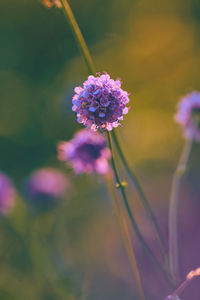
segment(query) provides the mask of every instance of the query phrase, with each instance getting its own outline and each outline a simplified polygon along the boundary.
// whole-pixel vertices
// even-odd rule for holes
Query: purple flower
[[[96,130],[99,128],[103,130],[107,130],[111,131],[115,127],[119,126],[119,121],[123,120],[123,114],[127,114],[129,109],[125,106],[129,101],[129,94],[125,91],[121,89],[121,81],[119,80],[114,81],[108,74],[96,76],[89,76],[87,81],[83,82],[83,87],[77,87],[74,89],[75,93],[72,102],[73,103],[72,110],[77,113],[77,121],[84,124],[87,128],[91,128],[92,130]]]
[[[15,203],[15,190],[13,185],[10,179],[5,175],[1,172],[0,173],[0,214],[6,215],[9,214]]]
[[[200,142],[200,92],[192,92],[187,95],[183,98],[181,99],[178,105],[178,111],[175,116],[175,120],[183,127],[184,133],[185,138],[189,139],[193,139],[197,141],[198,142]]]
[[[180,300],[179,296],[175,295],[170,295],[166,297],[165,300]]]
[[[57,199],[63,198],[68,188],[69,184],[65,175],[61,172],[54,169],[48,168],[45,168],[34,171],[27,180],[24,185],[25,194],[27,201],[32,209],[43,210],[50,208],[55,205]]]
[[[106,144],[106,139],[100,134],[96,132],[92,131],[88,129],[83,129],[77,133],[71,141],[67,142],[63,142],[59,144],[58,149],[58,158],[63,161],[68,161],[73,168],[77,174],[80,173],[88,173],[96,172],[102,174],[106,174],[109,170],[109,165],[108,160],[111,156],[110,151]]]

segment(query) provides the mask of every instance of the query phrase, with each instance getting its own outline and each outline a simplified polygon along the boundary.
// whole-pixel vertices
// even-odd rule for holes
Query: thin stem
[[[89,270],[85,275],[85,277],[84,277],[81,291],[81,295],[80,300],[87,300],[89,298],[89,294],[90,288],[92,278],[92,274]]]
[[[93,76],[96,72],[95,71],[95,67],[88,48],[85,41],[77,22],[69,4],[67,0],[61,0],[62,6],[66,17],[70,25],[75,38],[78,45],[81,53],[84,59],[88,69],[89,73],[93,74]]]
[[[33,268],[33,272],[36,282],[36,284],[40,285],[42,281],[43,280],[44,280],[51,286],[54,291],[54,292],[59,299],[66,299],[66,292],[63,287],[59,281],[58,274],[51,262],[49,258],[48,252],[46,246],[44,242],[42,242],[42,237],[40,236],[39,229],[37,222],[37,218],[36,220],[32,215],[29,220],[29,229],[28,233],[29,241],[29,250],[32,260]]]
[[[189,284],[191,281],[192,280],[186,279],[185,281],[181,283],[179,287],[174,291],[172,295],[178,295],[178,297]]]
[[[70,25],[78,45],[81,53],[84,59],[88,69],[88,71],[94,75],[95,73],[95,67],[88,49],[82,34],[71,9],[67,0],[61,0],[62,6],[65,13],[65,15]],[[136,234],[143,246],[150,255],[152,259],[165,277],[170,283],[170,280],[164,269],[162,268],[154,255],[149,248],[139,230],[130,210],[129,209],[128,211],[132,224],[135,229]],[[123,184],[121,182],[119,177],[114,162],[113,167],[113,169],[116,177],[116,181],[118,184],[125,202],[128,209],[128,203],[126,198],[126,194],[124,190]],[[110,138],[109,133],[108,136]],[[113,163],[114,161],[112,157]]]
[[[177,289],[173,292],[172,297],[174,294],[174,296],[178,295],[179,296],[195,277],[199,277],[200,275],[200,268],[195,269],[197,270],[193,270],[188,273],[186,277],[185,281],[182,282]]]
[[[118,139],[118,138],[114,130],[112,132],[112,136],[116,146],[116,148],[127,172],[132,180],[132,181],[139,196],[142,201],[144,207],[154,226],[155,231],[159,241],[162,252],[164,257],[166,256],[166,248],[163,237],[161,232],[156,218],[150,204],[147,199],[144,192],[142,187],[135,173],[131,170],[123,152],[119,142]]]
[[[121,233],[125,246],[128,256],[132,269],[139,295],[140,295],[140,299],[144,300],[145,298],[144,293],[142,287],[140,276],[134,252],[132,245],[128,228],[126,221],[124,217],[117,199],[115,191],[110,178],[109,177],[107,181],[109,186],[109,190],[111,191],[112,197],[114,203],[115,211],[121,231]]]
[[[111,137],[109,132],[107,132],[107,134],[108,144],[112,155],[111,158],[111,162],[115,177],[116,183],[117,183],[116,186],[120,189],[129,218],[134,229],[136,235],[138,239],[145,251],[150,257],[158,269],[169,283],[171,284],[171,279],[166,271],[162,267],[150,248],[149,247],[146,242],[141,233],[139,229],[132,213],[129,205],[125,190],[125,186],[124,182],[121,182],[116,166],[113,154]]]
[[[66,16],[72,29],[74,35],[87,66],[89,72],[93,74],[95,74],[95,69],[94,64],[83,36],[78,25],[71,9],[69,5],[67,0],[61,0],[62,5]],[[124,221],[120,220],[122,221],[120,222],[123,228],[124,234],[124,239],[126,247],[130,260],[133,271],[138,289],[139,295],[140,295],[142,300],[144,300],[144,296],[137,267],[134,255],[132,251],[131,244],[128,234],[125,229],[125,225]],[[118,216],[121,220],[121,215],[119,208],[118,210],[118,204],[115,200],[115,205],[116,209],[118,212]]]
[[[178,247],[177,219],[178,211],[178,207],[179,195],[182,178],[185,173],[192,148],[193,140],[188,138],[185,142],[181,156],[177,167],[173,177],[171,192],[170,196],[169,211],[169,264],[171,275],[175,283],[178,282],[179,278],[179,270]]]

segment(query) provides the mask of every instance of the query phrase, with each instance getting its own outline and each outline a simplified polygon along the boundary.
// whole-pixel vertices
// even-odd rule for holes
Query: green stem
[[[61,0],[63,10],[71,28],[77,43],[79,47],[79,49],[84,59],[88,69],[89,73],[93,74],[94,75],[96,73],[94,64],[92,59],[90,53],[83,36],[77,23],[75,17],[67,0]]]
[[[107,132],[107,134],[108,144],[112,155],[111,158],[111,162],[114,173],[117,186],[120,190],[123,198],[126,209],[128,213],[129,218],[134,229],[136,235],[138,239],[145,251],[150,257],[152,261],[165,278],[171,285],[171,279],[166,271],[162,267],[150,248],[149,247],[146,242],[141,233],[134,218],[129,205],[125,190],[125,185],[120,179],[116,166],[113,154],[112,144],[111,137],[109,132]]]
[[[161,232],[156,218],[150,204],[147,199],[140,183],[139,180],[136,175],[130,168],[128,163],[123,152],[118,140],[118,138],[114,130],[112,132],[112,136],[116,146],[116,148],[127,172],[132,180],[132,181],[139,196],[142,201],[144,207],[146,211],[153,223],[156,234],[158,238],[159,244],[160,242],[160,247],[162,251],[164,258],[166,255],[166,249],[163,237]]]
[[[126,221],[121,211],[120,205],[119,205],[114,188],[110,178],[108,180],[109,189],[111,192],[113,201],[114,201],[115,212],[118,220],[119,226],[120,224],[121,233],[124,243],[129,259],[132,269],[136,284],[137,286],[139,296],[140,294],[140,299],[144,300],[145,298],[144,293],[142,287],[141,280],[135,256],[130,237],[129,231],[127,226]]]
[[[83,36],[78,25],[71,9],[67,1],[68,0],[61,0],[62,5],[66,16],[72,29],[74,35],[77,42],[82,55],[85,61],[89,72],[93,74],[96,74],[94,64]],[[138,289],[138,291],[140,295],[142,300],[144,299],[144,296],[141,284],[138,270],[133,252],[132,253],[133,250],[130,245],[130,241],[128,236],[126,235],[128,234],[124,232],[124,237],[125,243],[130,260]],[[115,200],[115,205],[119,219],[121,219],[121,215],[119,210],[117,209],[118,207],[116,202]],[[124,228],[124,226],[122,223],[122,227]]]
[[[179,281],[179,269],[178,246],[178,234],[177,223],[178,207],[179,195],[182,178],[185,173],[190,155],[192,149],[193,139],[187,139],[185,142],[181,156],[177,167],[173,177],[171,192],[170,196],[169,213],[169,265],[172,278],[175,283]]]
[[[40,235],[37,217],[30,215],[29,220],[27,235],[29,250],[32,262],[32,269],[34,278],[39,291],[43,284],[47,283],[50,286],[56,297],[60,299],[66,299],[66,292],[65,288],[61,284],[60,279],[57,271],[54,267],[49,256],[48,250]]]
[[[61,0],[62,6],[66,17],[70,25],[78,45],[81,53],[84,59],[88,69],[88,71],[94,75],[96,73],[95,70],[94,64],[85,41],[78,25],[69,4],[67,0]],[[123,186],[120,180],[119,179],[115,164],[113,164],[113,168],[116,178],[117,183],[118,183],[128,211],[129,216],[131,220],[132,224],[135,229],[136,234],[141,243],[148,253],[152,253],[150,255],[151,257],[154,261],[165,277],[167,277],[165,270],[163,270],[159,263],[147,245],[141,234],[133,217],[127,201],[126,194]],[[108,136],[110,138],[109,133]]]

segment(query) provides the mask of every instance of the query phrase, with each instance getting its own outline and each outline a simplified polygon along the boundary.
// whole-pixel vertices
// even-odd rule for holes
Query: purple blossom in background
[[[26,198],[31,207],[38,210],[46,209],[52,207],[57,201],[55,200],[63,198],[69,186],[68,180],[65,175],[61,172],[54,169],[48,168],[44,168],[33,172],[25,183],[24,185],[25,193]]]
[[[72,110],[77,113],[77,122],[84,124],[88,128],[95,130],[99,128],[103,130],[107,130],[111,131],[115,127],[119,126],[119,121],[123,120],[123,114],[127,114],[129,109],[125,106],[129,101],[129,94],[125,91],[121,89],[121,81],[119,80],[114,81],[108,74],[104,74],[96,77],[93,76],[89,76],[87,81],[83,82],[83,87],[77,87],[74,89],[75,93],[72,102],[73,103]]]
[[[170,295],[166,297],[165,300],[180,300],[179,296],[175,295]]]
[[[183,127],[184,133],[185,138],[189,139],[193,139],[197,141],[198,142],[200,142],[200,92],[192,92],[187,95],[183,98],[181,99],[178,105],[178,110],[175,116],[175,120]]]
[[[110,159],[111,155],[110,151],[106,144],[106,139],[100,134],[96,132],[92,131],[88,129],[84,129],[75,134],[73,139],[68,142],[63,142],[59,144],[58,149],[58,158],[63,161],[68,161],[77,174],[82,173],[88,173],[96,172],[100,174],[106,174],[110,169],[108,159]]]
[[[0,214],[6,215],[9,214],[15,203],[15,190],[13,185],[10,179],[5,175],[1,172],[0,173]]]

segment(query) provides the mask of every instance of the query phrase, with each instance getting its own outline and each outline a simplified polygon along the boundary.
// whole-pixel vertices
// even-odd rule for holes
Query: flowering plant
[[[123,37],[124,44],[116,37],[119,47],[117,51],[109,52],[109,61],[106,68],[102,60],[106,60],[106,55],[102,50],[107,43],[101,41],[98,47],[91,47],[96,54],[98,68],[96,68],[90,52],[68,0],[39,0],[38,10],[39,14],[34,27],[38,25],[43,49],[35,46],[34,36],[38,40],[38,34],[30,34],[31,48],[41,59],[30,60],[30,73],[35,79],[32,89],[38,84],[40,102],[35,101],[35,93],[31,92],[28,96],[34,98],[35,106],[26,106],[30,113],[24,115],[19,104],[22,96],[27,104],[27,93],[22,83],[20,61],[18,57],[13,72],[1,71],[3,86],[2,101],[6,100],[1,109],[0,132],[0,141],[6,141],[8,148],[8,165],[2,160],[2,168],[5,172],[0,172],[0,214],[2,270],[0,294],[0,298],[10,299],[16,296],[20,299],[58,299],[83,300],[108,298],[118,300],[132,298],[136,300],[183,300],[186,294],[199,298],[191,288],[196,285],[194,279],[200,277],[200,270],[196,266],[198,258],[198,238],[194,239],[191,232],[198,236],[199,220],[199,208],[198,201],[194,196],[198,187],[198,176],[194,173],[187,177],[187,184],[182,185],[186,173],[195,160],[190,159],[193,154],[198,157],[198,144],[200,140],[200,92],[194,91],[187,94],[180,100],[174,120],[180,125],[183,132],[184,141],[183,150],[173,177],[168,204],[166,194],[169,188],[169,181],[158,174],[156,181],[152,179],[155,174],[149,166],[158,166],[153,159],[157,152],[148,153],[153,139],[158,135],[162,139],[161,148],[171,163],[179,148],[174,147],[172,153],[170,145],[175,145],[180,132],[172,126],[174,139],[163,139],[164,131],[172,133],[168,127],[169,118],[165,118],[165,98],[162,103],[159,96],[157,105],[152,108],[150,88],[154,87],[157,95],[159,89],[151,76],[155,73],[156,79],[166,83],[166,71],[163,78],[159,78],[161,64],[157,63],[156,40],[152,40],[151,31],[157,31],[165,47],[159,47],[161,52],[177,39],[179,47],[180,40],[192,44],[190,38],[186,41],[182,39],[180,22],[166,18],[167,32],[178,31],[177,35],[160,34],[159,18],[154,17],[146,23],[154,26],[147,27],[140,14],[133,13],[134,35],[130,29]],[[79,9],[80,24],[85,19],[88,23],[83,29],[89,42],[94,43],[88,29],[95,29],[95,20],[101,30],[109,30],[105,18],[110,4],[105,1],[83,2],[71,1],[74,9]],[[64,12],[88,71],[83,76],[80,58],[74,58],[75,50],[68,28],[63,29],[62,16]],[[143,6],[133,3],[123,4],[119,1],[120,10],[133,5],[139,11]],[[4,85],[4,80],[7,76],[15,79],[8,89]],[[149,134],[145,134],[142,125],[149,126],[157,125]],[[26,59],[27,44],[20,49],[22,60]],[[164,201],[169,205],[169,213],[160,211]],[[150,172],[149,179],[141,173],[144,165]],[[58,105],[60,100],[58,89],[66,90],[59,93],[63,95],[62,108]],[[45,21],[44,14],[55,18],[52,23]],[[9,107],[9,117],[4,117],[4,105]],[[18,125],[15,129],[14,118],[18,107],[21,114],[16,114]],[[20,145],[20,150],[13,151],[16,139]],[[139,101],[140,95],[144,106],[141,115]],[[184,70],[191,58],[187,59],[184,68],[177,68],[176,72]],[[121,23],[121,19],[117,15],[116,20],[125,33]],[[108,35],[108,39],[114,42],[115,34]],[[184,47],[180,44],[185,56],[185,48],[188,52],[191,47]],[[36,18],[35,11],[30,9],[30,15],[34,15],[34,23]],[[31,118],[35,126],[26,126]],[[141,164],[139,157],[144,161],[148,157],[148,163]],[[21,287],[22,293],[17,296],[17,287]],[[143,40],[147,41],[150,32],[149,45],[143,44]],[[146,86],[146,73],[150,73],[148,83]],[[140,71],[142,61],[146,72]],[[42,72],[46,85],[41,84]],[[127,158],[128,154],[133,156],[130,163]],[[6,94],[14,93],[7,101]],[[70,55],[65,65],[66,52]],[[13,182],[5,173],[12,174]],[[165,94],[168,99],[173,99],[172,95]],[[134,109],[128,113],[132,102]],[[169,57],[162,55],[162,62]],[[167,88],[172,77],[170,72]],[[127,256],[127,260],[122,249],[123,245]],[[122,75],[124,82],[116,77]],[[41,8],[41,3],[50,9]],[[21,127],[22,139],[18,135]],[[25,38],[27,42],[27,33],[24,29]],[[119,226],[115,226],[115,216]],[[153,67],[151,73],[149,60]],[[91,13],[89,4],[95,13]],[[162,96],[165,91],[162,84]],[[135,122],[129,122],[132,116]],[[115,42],[110,48],[115,49]],[[9,104],[13,98],[14,105]],[[160,119],[159,127],[156,118]],[[108,68],[109,72],[101,72]],[[171,173],[171,165],[167,163]],[[143,181],[147,185],[143,189]],[[132,95],[134,89],[134,104]],[[135,175],[139,170],[140,176]],[[137,152],[137,147],[142,150]],[[109,296],[104,293],[105,289]]]

